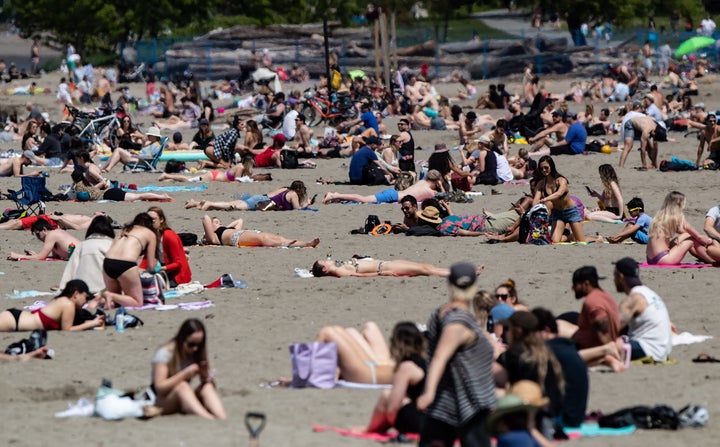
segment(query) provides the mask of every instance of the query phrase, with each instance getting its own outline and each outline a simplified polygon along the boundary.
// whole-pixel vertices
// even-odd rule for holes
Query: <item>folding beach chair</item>
[[[123,170],[129,169],[133,172],[158,172],[157,166],[159,162],[162,155],[164,149],[169,139],[168,137],[162,137],[160,143],[160,148],[153,158],[147,158],[137,157],[138,161],[134,163],[125,164]]]
[[[46,187],[46,179],[43,175],[38,177],[21,177],[21,189],[17,191],[12,190],[8,190],[9,193],[8,198],[15,202],[17,209],[25,211],[27,215],[39,215],[45,213],[45,204],[42,198],[53,194]]]

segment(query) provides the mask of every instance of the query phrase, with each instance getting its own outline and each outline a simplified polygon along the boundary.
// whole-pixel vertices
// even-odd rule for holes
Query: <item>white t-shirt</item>
[[[292,110],[285,114],[283,121],[282,132],[287,140],[293,139],[296,133],[296,125],[295,120],[299,114],[296,110]]]
[[[716,206],[715,206],[708,210],[707,215],[706,213],[706,218],[712,218],[714,221],[714,227],[716,231],[720,232],[720,205]]]
[[[513,174],[506,157],[503,155],[495,153],[497,167],[496,168],[496,174],[498,178],[504,182],[510,181],[514,178]]]
[[[621,141],[624,141],[625,137],[625,124],[630,120],[636,117],[639,117],[646,116],[642,113],[633,111],[629,111],[624,117],[621,123]]]
[[[646,355],[650,356],[656,361],[666,361],[672,349],[672,334],[670,318],[666,307],[662,299],[652,290],[646,286],[640,285],[632,288],[630,294],[639,294],[643,296],[647,303],[645,310],[637,317],[632,319],[628,325],[628,334],[631,340],[635,340],[639,343]]]
[[[703,34],[708,36],[712,34],[716,28],[716,24],[715,23],[712,19],[706,18],[701,21],[701,28],[703,32]]]

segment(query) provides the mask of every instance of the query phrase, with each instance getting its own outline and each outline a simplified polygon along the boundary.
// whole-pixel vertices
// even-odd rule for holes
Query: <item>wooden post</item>
[[[397,36],[396,19],[396,15],[394,11],[391,15],[391,40],[392,44],[391,49],[392,61],[392,65],[395,70],[399,70],[398,61],[397,49],[398,47]]]
[[[380,30],[379,19],[374,21],[374,39],[375,61],[375,73],[376,83],[379,84],[381,83],[380,65],[380,44],[379,40],[380,36]]]
[[[390,74],[389,51],[389,41],[387,29],[387,15],[383,9],[379,16],[381,36],[381,43],[383,63],[383,73],[384,87],[389,89],[390,83]]]

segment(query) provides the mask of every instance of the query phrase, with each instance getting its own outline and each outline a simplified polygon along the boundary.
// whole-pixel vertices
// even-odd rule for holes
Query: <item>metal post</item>
[[[329,55],[329,47],[328,28],[328,24],[327,11],[323,15],[323,28],[324,40],[325,60],[327,81],[328,85],[327,88],[328,92],[328,96],[332,93],[332,83],[330,66]]]

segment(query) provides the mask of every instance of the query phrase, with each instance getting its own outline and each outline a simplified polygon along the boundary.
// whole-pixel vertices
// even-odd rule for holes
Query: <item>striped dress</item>
[[[450,359],[439,382],[435,398],[425,414],[430,417],[456,427],[461,427],[480,411],[493,409],[496,403],[494,379],[492,375],[493,349],[470,313],[459,308],[452,308],[441,317],[440,312],[442,308],[438,308],[432,314],[427,325],[429,358],[432,359],[444,327],[452,323],[459,323],[471,329],[476,335],[476,339],[469,345],[460,347]]]

